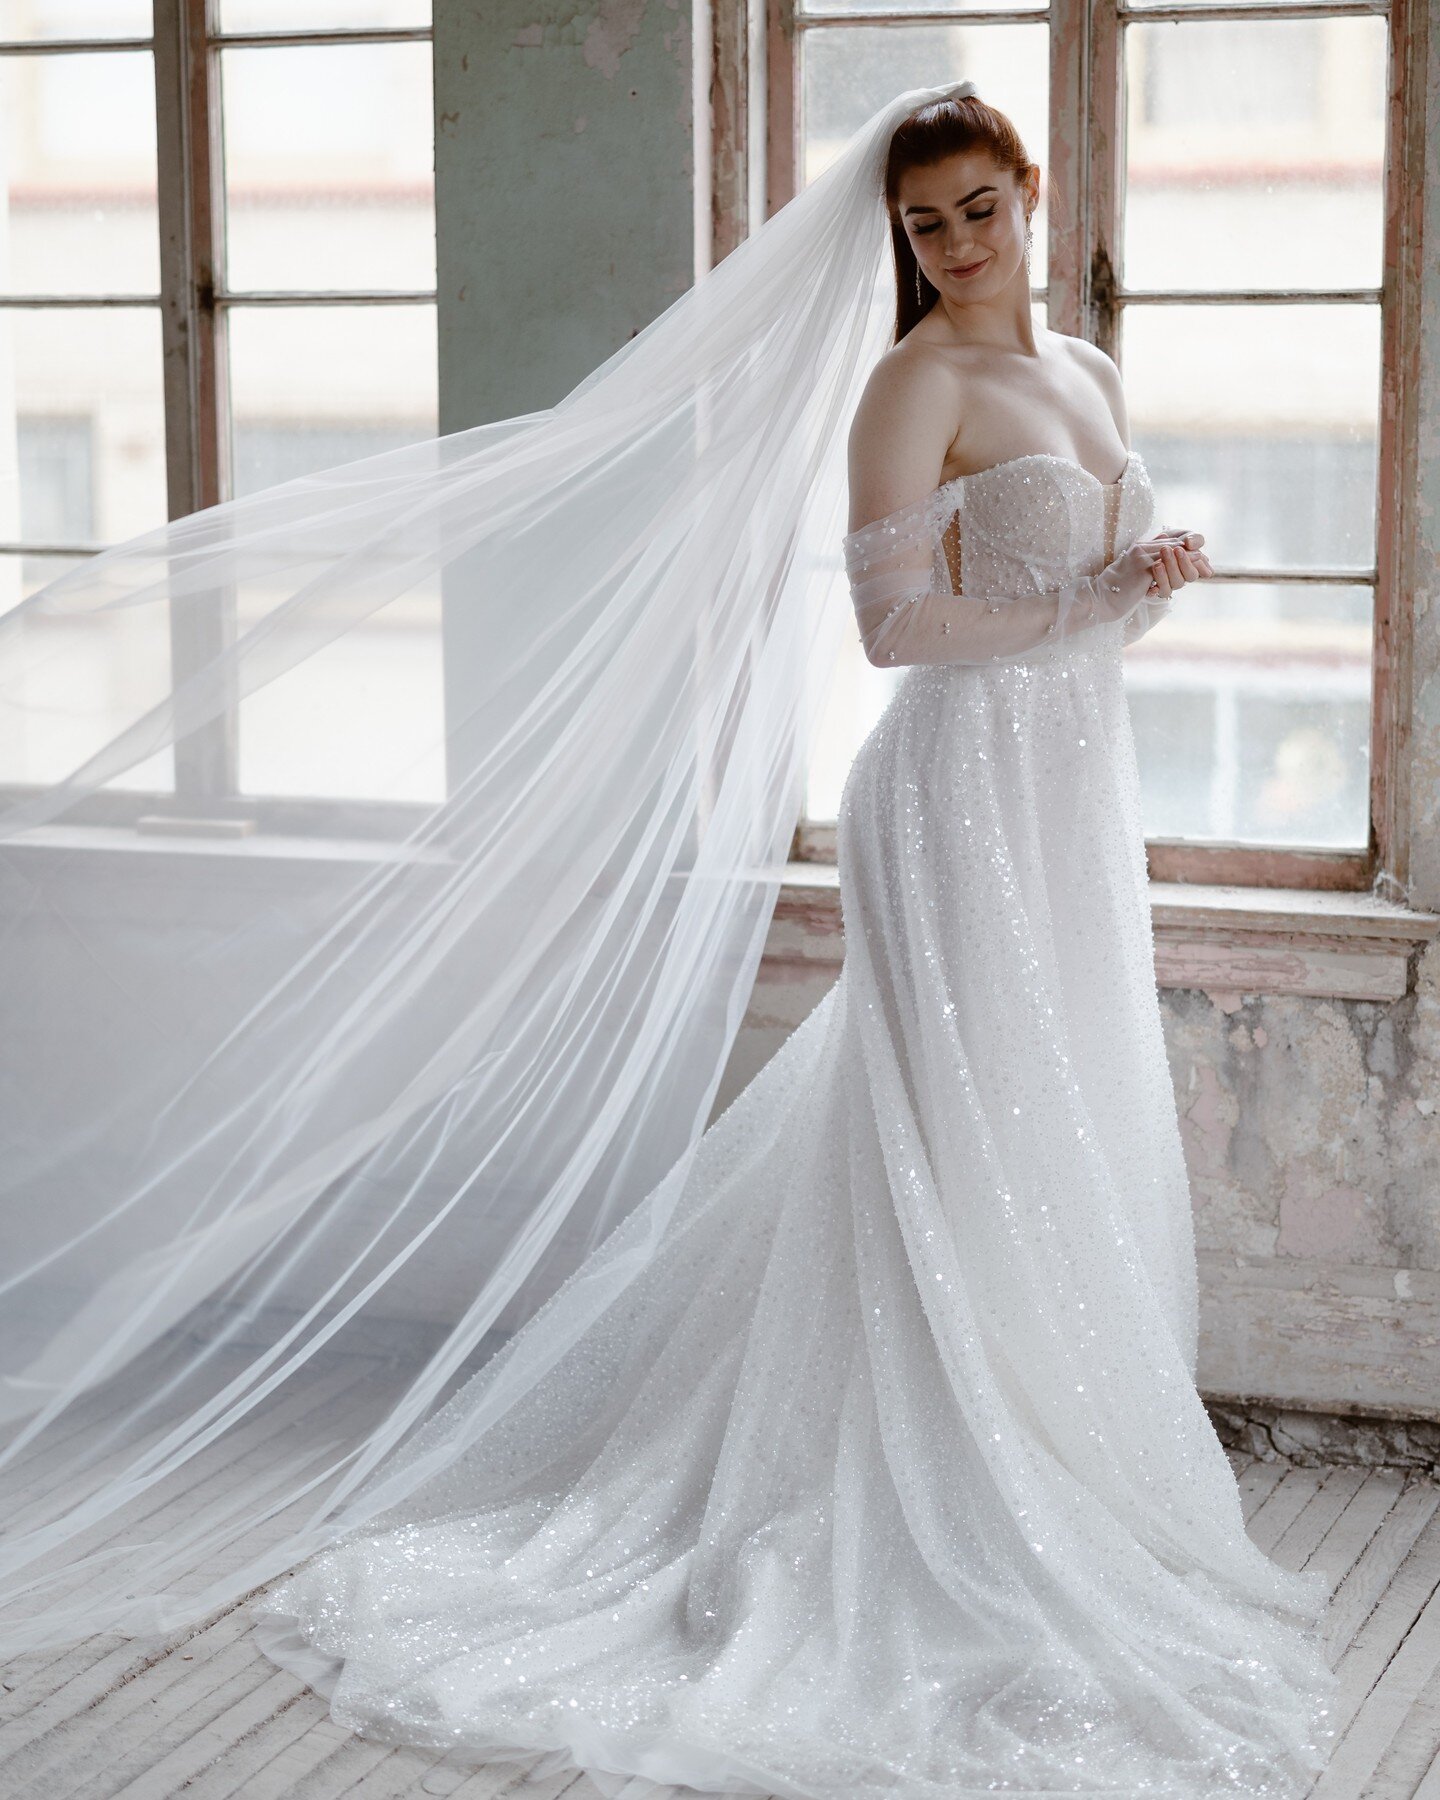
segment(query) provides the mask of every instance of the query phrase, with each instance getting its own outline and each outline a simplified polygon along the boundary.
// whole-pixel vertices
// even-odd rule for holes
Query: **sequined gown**
[[[664,1237],[621,1301],[566,1349],[566,1285],[451,1404],[450,1418],[483,1416],[487,1386],[530,1391],[400,1509],[307,1562],[255,1605],[265,1651],[329,1695],[338,1722],[380,1738],[452,1750],[456,1761],[521,1760],[535,1773],[577,1764],[608,1792],[638,1799],[668,1785],[827,1800],[963,1800],[967,1796],[1302,1795],[1328,1752],[1334,1681],[1313,1630],[1326,1582],[1275,1566],[1246,1537],[1234,1476],[1195,1391],[1196,1279],[1189,1195],[1157,1003],[1137,781],[1116,621],[1000,664],[911,668],[853,763],[838,828],[845,968],[828,996],[702,1139]],[[1151,526],[1152,490],[1138,456],[1113,489],[1059,456],[1027,456],[963,480],[965,591],[1033,589],[1035,569],[1089,574]],[[586,1265],[642,1249],[640,1208]],[[946,507],[954,485],[935,491],[936,554],[958,561]]]

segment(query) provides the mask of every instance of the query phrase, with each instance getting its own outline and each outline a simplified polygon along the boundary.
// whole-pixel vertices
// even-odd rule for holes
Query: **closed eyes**
[[[992,217],[997,209],[995,205],[983,212],[970,212],[965,215],[966,221],[975,222]],[[931,225],[913,227],[915,235],[929,235],[940,228],[939,222]]]

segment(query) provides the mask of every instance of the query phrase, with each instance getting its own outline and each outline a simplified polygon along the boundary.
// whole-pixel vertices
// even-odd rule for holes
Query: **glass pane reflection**
[[[429,289],[435,284],[431,46],[418,43],[227,50],[222,53],[227,192],[227,280],[231,289]]]
[[[1197,582],[1183,589],[1172,615],[1125,653],[1125,675],[1140,764],[1144,826],[1147,836],[1355,848],[1365,846],[1368,824],[1372,603],[1368,587]]]
[[[5,155],[0,181],[0,289],[15,294],[157,294],[159,276],[154,65],[148,50],[110,53],[27,54],[0,58],[0,127]]]
[[[108,612],[36,612],[9,649],[6,682],[15,703],[0,709],[0,784],[50,784],[72,772],[114,735],[165,698],[171,685],[169,622],[153,608],[122,608]],[[0,613],[6,612],[85,559],[0,552]],[[168,747],[109,782],[111,790],[160,794],[173,790],[173,754]]]
[[[1230,567],[1371,570],[1374,563],[1376,448],[1380,366],[1379,307],[1372,305],[1136,306],[1124,308],[1121,356],[1133,442],[1144,457],[1157,495],[1156,524],[1201,529],[1213,560]]]
[[[1127,110],[1123,282],[1130,289],[1313,289],[1378,286],[1382,278],[1383,184],[1387,24],[1378,18],[1180,22],[1132,26],[1125,32]]]

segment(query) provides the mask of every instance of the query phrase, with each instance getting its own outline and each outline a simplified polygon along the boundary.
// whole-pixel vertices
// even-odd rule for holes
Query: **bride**
[[[611,1795],[674,1787],[811,1800],[965,1800],[965,1796],[1299,1796],[1326,1760],[1334,1684],[1315,1631],[1326,1578],[1275,1566],[1247,1538],[1233,1475],[1195,1388],[1196,1280],[1187,1183],[1157,1006],[1137,779],[1120,653],[1210,569],[1200,533],[1151,529],[1153,497],[1112,364],[1093,347],[1032,326],[1024,253],[1038,176],[1009,123],[965,82],[903,93],[878,110],[815,181],[553,408],[385,453],[210,508],[102,552],[0,615],[0,709],[8,749],[81,761],[0,812],[7,1020],[3,1099],[0,1623],[18,1651],[105,1631],[172,1632],[250,1595],[264,1651],[322,1691],[345,1727],[483,1762],[585,1770]],[[702,1129],[753,981],[795,819],[811,686],[844,626],[899,683],[851,769],[838,826],[846,963],[828,996],[708,1132]],[[425,807],[249,794],[230,765],[266,688],[324,731],[359,684],[335,649],[431,592],[444,602],[445,701],[397,727],[367,689],[366,795],[442,794]],[[115,681],[55,683],[81,636],[114,652]]]
[[[1189,1198],[1157,1005],[1137,778],[1120,651],[1164,616],[1180,586],[1212,573],[1198,532],[1150,530],[1152,495],[1113,363],[1094,347],[1032,324],[1026,251],[1039,178],[1008,122],[963,86],[903,117],[888,140],[884,184],[900,290],[896,343],[871,369],[849,431],[850,530],[842,546],[859,632],[872,662],[907,671],[849,773],[838,827],[846,960],[834,990],[702,1139],[642,1271],[575,1332],[577,1296],[643,1250],[654,1219],[638,1207],[427,1428],[431,1444],[502,1396],[505,1410],[402,1502],[304,1563],[253,1605],[264,1651],[328,1695],[335,1719],[354,1731],[487,1760],[587,1769],[610,1793],[660,1786],[802,1798],[1301,1794],[1324,1762],[1331,1680],[1313,1632],[1324,1582],[1277,1568],[1247,1539],[1232,1472],[1195,1390],[1196,1282]]]

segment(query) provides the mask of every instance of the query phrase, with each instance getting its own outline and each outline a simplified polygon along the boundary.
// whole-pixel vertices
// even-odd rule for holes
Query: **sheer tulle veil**
[[[102,1629],[169,1631],[214,1610],[404,1497],[474,1442],[543,1371],[519,1355],[486,1381],[487,1361],[625,1214],[647,1207],[646,1244],[657,1239],[704,1124],[752,981],[799,804],[809,713],[850,610],[841,572],[847,426],[868,371],[889,342],[894,298],[882,180],[892,129],[921,103],[975,91],[962,83],[903,93],[873,115],[821,176],[554,407],[370,457],[202,511],[100,553],[0,617],[0,744],[10,773],[45,765],[59,731],[79,762],[63,779],[10,788],[0,828],[6,1026],[0,1064],[4,1127],[3,1408],[7,1533],[0,1559],[5,1648],[27,1649]],[[396,734],[393,775],[429,757],[445,798],[342,832],[277,830],[247,795],[206,794],[205,813],[259,824],[233,839],[186,835],[189,796],[155,780],[146,832],[122,808],[148,770],[191,769],[248,699],[422,589],[442,597],[447,699],[425,742]],[[65,679],[70,630],[100,624],[191,646],[181,679],[132,674],[100,695]],[[633,1253],[571,1281],[560,1303],[572,1337],[623,1291],[645,1259]]]

